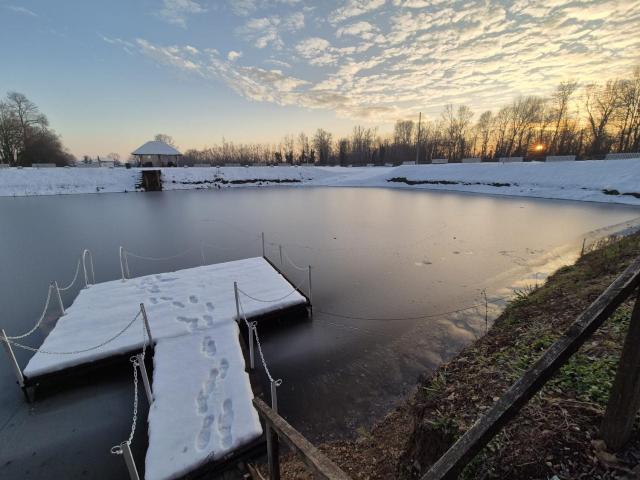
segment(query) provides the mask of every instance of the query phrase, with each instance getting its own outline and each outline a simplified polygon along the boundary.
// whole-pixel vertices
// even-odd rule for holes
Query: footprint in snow
[[[199,303],[198,302],[198,297],[194,295],[190,295],[189,297],[189,301],[193,304]]]
[[[204,320],[207,327],[211,327],[214,325],[213,318],[211,315],[203,315],[203,320]]]
[[[204,337],[202,345],[202,351],[206,356],[211,357],[215,356],[216,352],[217,351],[215,341],[208,335]]]
[[[202,415],[207,412],[208,407],[207,406],[207,394],[204,390],[200,390],[197,397],[196,396],[197,414]]]
[[[214,421],[214,415],[209,415],[204,418],[202,426],[200,431],[196,439],[196,445],[197,449],[201,451],[206,448],[210,440],[211,434],[211,427]]]
[[[163,296],[159,298],[162,300],[165,301],[170,301],[174,298],[171,297]]]
[[[209,395],[213,392],[217,378],[219,374],[219,373],[218,369],[214,368],[210,371],[210,373],[208,379],[204,382],[203,387],[203,393],[208,396]]]
[[[206,303],[206,307],[209,312],[213,312],[215,308],[213,304],[214,303],[208,302]]]
[[[151,303],[155,305],[156,304],[158,304],[158,299],[154,297],[150,297],[149,299]]]
[[[222,413],[219,414],[218,421],[218,430],[220,434],[222,445],[227,448],[230,447],[233,441],[232,433],[231,433],[234,415],[233,404],[232,400],[228,398],[224,400],[222,407]]]
[[[186,323],[189,331],[192,332],[197,328],[198,319],[190,317],[179,316],[175,318],[181,322]]]
[[[185,306],[185,304],[179,301],[173,301],[172,304],[177,307],[182,308],[186,307]]]
[[[225,358],[223,358],[220,363],[221,375],[220,375],[222,379],[226,378],[227,373],[229,368],[229,363],[227,359]]]

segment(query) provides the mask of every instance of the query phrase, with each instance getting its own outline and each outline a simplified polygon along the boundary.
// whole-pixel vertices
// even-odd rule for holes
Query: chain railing
[[[33,327],[29,330],[21,335],[9,336],[5,337],[9,340],[19,340],[25,338],[29,336],[33,333],[39,328],[46,316],[47,311],[48,311],[52,293],[53,288],[53,284],[50,284],[48,290],[47,296],[43,310],[40,316]]]
[[[237,317],[238,323],[242,318],[248,330],[250,353],[250,365],[252,370],[254,367],[254,336],[255,338],[255,343],[258,348],[258,352],[265,372],[270,383],[271,402],[272,408],[276,413],[278,409],[277,394],[277,389],[282,383],[282,379],[274,379],[267,365],[264,354],[262,350],[262,345],[258,333],[257,326],[257,322],[248,322],[240,297],[236,294],[236,299]],[[234,288],[236,291],[240,291],[237,287],[237,283],[234,283]]]

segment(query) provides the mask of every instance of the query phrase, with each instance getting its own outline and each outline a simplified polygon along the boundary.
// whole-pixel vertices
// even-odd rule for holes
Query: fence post
[[[250,370],[253,370],[255,368],[254,351],[254,328],[256,328],[252,325],[248,325],[248,338],[249,346],[250,366]]]
[[[18,385],[22,388],[24,388],[24,377],[20,368],[18,364],[12,348],[8,338],[4,329],[0,329],[0,332],[3,338],[2,343],[8,356],[13,369],[15,374],[17,378]]]
[[[124,441],[121,445],[122,452],[131,480],[140,480],[140,478],[131,452],[129,443]]]
[[[610,450],[617,451],[621,449],[630,438],[636,414],[640,408],[640,350],[638,346],[640,342],[640,292],[639,290],[631,316],[629,327],[618,366],[613,386],[611,390],[607,407],[602,422],[600,430],[601,435]]]
[[[261,233],[262,247],[262,256],[265,257],[265,236],[264,232]]]
[[[140,370],[142,377],[145,390],[149,405],[151,405],[154,399],[147,372],[145,362],[145,358],[142,354],[138,354],[136,357],[138,361],[138,366]]]
[[[55,282],[52,282],[52,287],[54,287],[56,292],[57,298],[61,312],[61,315],[64,316],[66,312],[65,311],[64,305],[62,300],[61,295],[57,281],[53,281]]]
[[[150,346],[153,342],[153,339],[147,315],[146,310],[143,303],[140,303],[140,309],[145,327],[148,337]]]
[[[270,480],[280,480],[279,450],[279,441],[277,433],[276,433],[267,422],[266,427],[267,453],[268,457],[268,462],[269,476]]]

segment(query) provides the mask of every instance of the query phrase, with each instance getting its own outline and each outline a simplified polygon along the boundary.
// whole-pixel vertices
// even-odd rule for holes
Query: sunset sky
[[[0,95],[12,89],[22,92],[39,105],[72,153],[78,156],[118,152],[124,156],[159,131],[173,136],[181,149],[200,148],[221,140],[275,142],[287,133],[312,132],[319,126],[338,134],[347,134],[356,123],[380,127],[381,132],[390,131],[396,118],[416,118],[419,111],[435,119],[446,103],[470,105],[475,112],[497,108],[519,95],[549,93],[561,80],[574,79],[586,83],[628,74],[633,66],[640,64],[640,0],[589,2],[558,0],[499,2],[494,1],[350,0],[314,2],[305,0],[138,0],[60,0],[0,0]]]

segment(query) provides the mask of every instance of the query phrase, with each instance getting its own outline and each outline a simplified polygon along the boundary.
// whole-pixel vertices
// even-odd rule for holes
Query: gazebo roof
[[[149,141],[144,144],[134,151],[131,155],[158,155],[179,156],[183,155],[179,151],[170,145],[164,142],[160,141]]]

